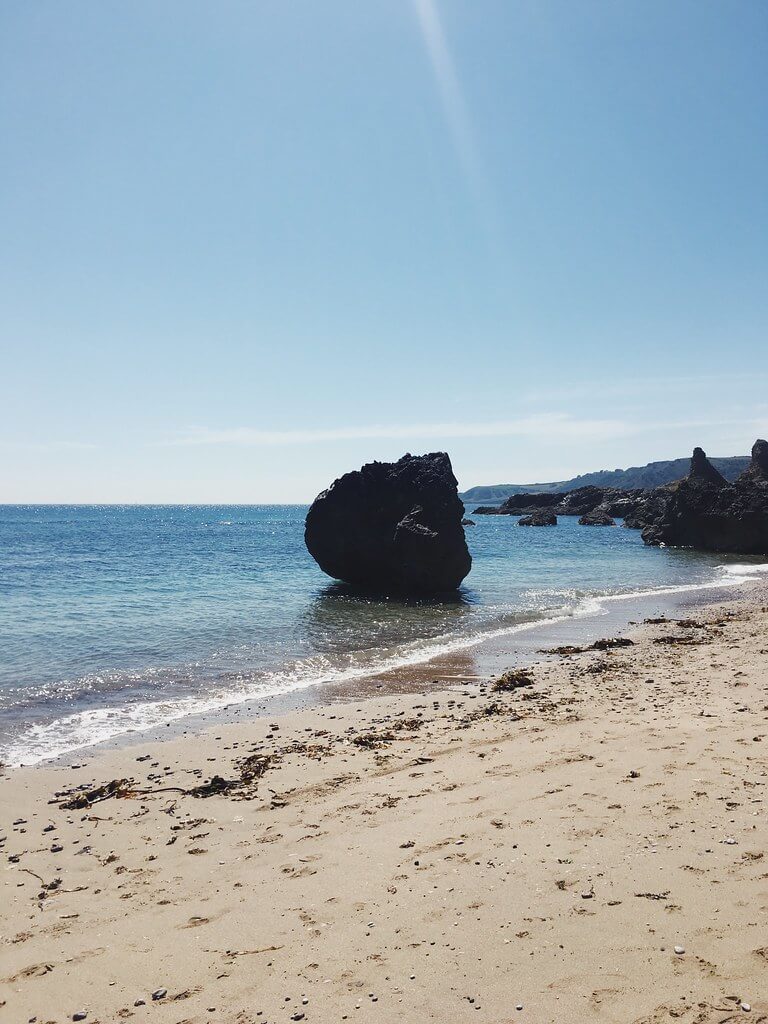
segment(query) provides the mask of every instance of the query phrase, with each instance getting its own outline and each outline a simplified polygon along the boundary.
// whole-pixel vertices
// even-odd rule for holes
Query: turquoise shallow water
[[[579,527],[573,518],[561,518],[557,529],[520,529],[514,517],[479,517],[467,532],[474,568],[454,602],[398,601],[353,595],[323,575],[304,548],[303,533],[304,507],[294,506],[88,506],[0,506],[0,758],[8,763],[32,762],[130,731],[234,702],[287,692],[318,683],[352,680],[387,667],[410,664],[551,618],[589,614],[604,596],[736,582],[746,577],[740,560],[691,552],[646,548],[636,531]]]

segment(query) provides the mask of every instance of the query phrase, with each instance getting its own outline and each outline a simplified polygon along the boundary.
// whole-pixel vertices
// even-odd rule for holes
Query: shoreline
[[[768,909],[765,904],[766,788],[768,585],[748,584],[733,601],[698,604],[684,620],[633,625],[628,647],[540,658],[532,669],[533,685],[498,693],[484,683],[348,699],[269,717],[222,723],[200,734],[99,752],[80,768],[56,762],[0,775],[0,813],[4,877],[0,1004],[14,1020],[65,1021],[82,1008],[91,1024],[121,1019],[249,1024],[295,1020],[479,1020],[501,1024],[509,1021],[715,1024],[750,1012],[752,1021],[768,1021]],[[51,801],[56,793],[101,785],[122,778],[136,795],[66,810]],[[234,788],[205,798],[189,792],[217,774]]]
[[[768,562],[740,562],[720,567],[728,574],[725,578],[642,591],[581,598],[582,609],[531,620],[466,637],[435,638],[433,643],[441,649],[435,654],[418,654],[393,659],[394,664],[353,670],[347,678],[312,681],[269,694],[191,698],[197,703],[210,705],[201,710],[173,711],[156,723],[142,727],[121,727],[121,731],[32,757],[20,755],[11,747],[3,761],[5,770],[55,763],[70,764],[113,750],[184,736],[225,724],[373,695],[380,689],[396,692],[415,692],[454,679],[455,685],[481,679],[513,665],[529,665],[535,661],[540,648],[569,642],[580,643],[607,628],[616,631],[628,628],[631,622],[650,614],[676,614],[676,609],[724,600],[761,579],[768,570]],[[98,717],[122,710],[119,706],[78,713]],[[44,725],[47,730],[66,718]]]

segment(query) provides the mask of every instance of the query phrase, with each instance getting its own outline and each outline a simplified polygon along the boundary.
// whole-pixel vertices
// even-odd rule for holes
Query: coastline
[[[2,1006],[13,1020],[67,1021],[82,1008],[91,1023],[118,1020],[259,1022],[357,1020],[592,1021],[706,1024],[750,1012],[752,1020],[768,1021],[765,781],[768,585],[747,583],[727,602],[713,589],[704,600],[687,601],[684,621],[618,627],[608,614],[589,625],[601,637],[621,632],[633,646],[544,659],[528,643],[534,685],[499,694],[479,679],[522,658],[502,637],[474,651],[471,664],[445,660],[441,672],[403,670],[401,693],[390,678],[384,695],[338,693],[325,704],[216,724],[163,742],[145,735],[134,745],[92,752],[82,767],[59,761],[0,775],[4,870]],[[66,811],[49,801],[65,790],[102,784],[128,778],[137,795]],[[203,798],[176,792],[198,786],[215,774],[238,784],[232,791]],[[245,780],[242,761],[255,757],[258,775]]]
[[[686,609],[731,598],[768,573],[768,561],[729,563],[720,567],[721,575],[703,582],[584,598],[570,611],[527,620],[468,636],[435,638],[419,650],[396,657],[386,664],[353,670],[346,677],[310,679],[269,694],[226,694],[193,700],[189,710],[172,708],[163,716],[161,701],[152,707],[159,719],[156,724],[134,727],[130,723],[112,724],[108,720],[113,709],[119,716],[125,708],[105,709],[84,713],[83,738],[79,743],[67,738],[57,746],[55,738],[46,740],[34,756],[4,759],[6,768],[56,763],[76,765],[102,753],[147,742],[159,742],[251,719],[350,701],[384,692],[411,693],[482,680],[513,666],[531,665],[539,658],[541,649],[568,643],[579,644],[591,642],[607,630],[616,634],[648,616],[686,614]],[[43,729],[48,734],[58,725],[58,721]]]

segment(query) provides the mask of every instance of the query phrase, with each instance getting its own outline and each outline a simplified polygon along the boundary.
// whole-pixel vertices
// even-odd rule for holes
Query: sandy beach
[[[3,865],[0,1019],[15,1022],[222,1022],[353,1021],[611,1022],[704,1024],[737,1020],[768,1021],[768,876],[766,806],[768,731],[768,588],[754,584],[729,603],[697,609],[694,618],[643,623],[625,635],[633,642],[548,657],[500,690],[497,682],[375,697],[227,725],[196,735],[99,753],[80,767],[60,763],[5,771],[0,778],[0,854]]]

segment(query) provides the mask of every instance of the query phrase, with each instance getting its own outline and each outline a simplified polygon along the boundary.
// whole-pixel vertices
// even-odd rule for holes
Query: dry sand
[[[63,1022],[84,1011],[87,1022],[330,1022],[334,1021],[637,1022],[768,1021],[768,763],[768,593],[755,585],[746,599],[696,612],[695,624],[669,621],[638,627],[632,646],[551,658],[533,668],[533,685],[499,693],[490,686],[375,698],[217,728],[199,736],[99,754],[81,768],[60,765],[8,771],[0,780],[0,856],[2,867],[0,1021]],[[68,811],[52,800],[63,791],[99,786],[115,778],[131,792]],[[215,774],[232,784],[226,793],[207,797],[188,793]]]

